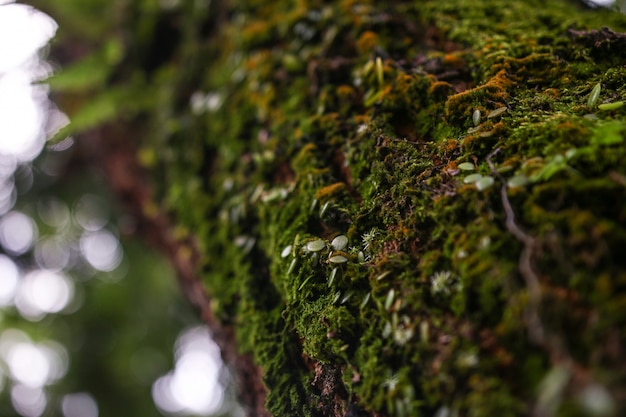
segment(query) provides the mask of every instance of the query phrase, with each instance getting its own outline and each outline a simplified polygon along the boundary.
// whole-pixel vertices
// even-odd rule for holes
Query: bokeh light
[[[72,299],[74,291],[74,285],[72,281],[62,273],[48,270],[36,270],[26,274],[20,283],[15,299],[15,304],[22,316],[33,321],[39,320],[49,313],[57,313],[61,311],[69,304]]]
[[[29,6],[18,4],[5,4],[0,15],[0,86],[0,156],[4,159],[22,161],[30,161],[39,154],[45,142],[45,132],[47,104],[47,87],[42,84],[32,84],[33,79],[45,73],[35,52],[47,44],[57,30],[57,23],[47,15]]]
[[[208,329],[202,325],[183,332],[176,342],[176,360],[175,369],[157,380],[153,385],[152,393],[154,401],[161,410],[168,414],[190,414],[206,416],[218,411],[222,405],[224,397],[224,389],[219,380],[223,365],[218,348],[211,338]]]
[[[19,271],[15,263],[11,259],[4,255],[0,255],[0,307],[11,305],[13,302],[13,298],[18,286],[19,275]]]
[[[44,352],[36,346],[31,343],[23,343],[15,343],[8,351],[6,361],[9,367],[13,379],[29,387],[36,388],[44,386],[48,380],[50,369],[50,365]]]
[[[18,211],[13,211],[4,215],[0,220],[0,243],[5,250],[10,254],[15,255],[21,255],[31,248],[37,234],[37,227],[33,220],[28,216]]]
[[[97,403],[93,396],[86,392],[78,392],[80,393],[69,394],[64,396],[62,402],[62,406],[61,406],[64,417],[98,417],[99,411]]]
[[[11,180],[2,177],[2,175],[0,172],[0,215],[7,213],[14,205],[16,203],[17,195],[14,182]],[[0,156],[0,171],[7,167],[4,165],[2,165],[3,160]]]
[[[85,232],[80,239],[80,247],[83,256],[94,269],[105,272],[111,271],[118,267],[122,261],[123,253],[118,239],[110,232],[106,230],[101,230],[94,232]]]
[[[16,329],[7,329],[0,336],[0,356],[6,365],[12,378],[16,383],[33,388],[40,388],[56,381],[66,375],[69,364],[69,357],[65,348],[58,343],[50,341],[34,344],[26,334]]]
[[[39,387],[31,387],[21,384],[15,384],[11,390],[11,400],[14,408],[19,414],[25,417],[38,417],[42,415],[45,410],[47,403],[46,395],[43,389]]]
[[[41,86],[32,86],[30,73],[25,72],[13,72],[3,75],[0,79],[0,119],[0,126],[11,126],[11,130],[0,136],[0,154],[14,156],[19,161],[30,161],[39,154],[45,144],[44,127],[46,114],[41,105],[47,97],[47,91]]]
[[[58,236],[48,236],[39,240],[36,245],[34,252],[35,260],[38,266],[43,269],[47,269],[53,271],[60,271],[70,266],[71,256],[72,256],[70,242],[62,237]]]
[[[9,2],[6,2],[0,15],[0,49],[3,53],[0,63],[0,73],[9,71],[31,59],[33,53],[47,44],[49,40],[53,37],[58,27],[55,21],[44,13],[40,12],[29,6],[17,4],[6,4]]]

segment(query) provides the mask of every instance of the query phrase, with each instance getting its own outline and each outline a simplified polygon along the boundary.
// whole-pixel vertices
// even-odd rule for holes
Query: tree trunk
[[[134,206],[178,268],[185,292],[217,335],[227,359],[240,373],[241,391],[250,415],[261,415],[264,395],[267,413],[276,416],[480,416],[623,415],[626,410],[626,255],[626,150],[623,100],[626,90],[626,17],[607,10],[591,10],[573,1],[400,1],[377,4],[350,2],[213,2],[209,8],[190,0],[171,10],[126,10],[123,37],[126,56],[111,74],[107,88],[137,92],[143,104],[133,109],[119,98],[118,109],[131,116],[109,123],[92,136],[114,185]]]

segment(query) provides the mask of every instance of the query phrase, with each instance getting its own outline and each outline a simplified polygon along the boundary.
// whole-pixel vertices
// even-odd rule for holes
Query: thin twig
[[[505,224],[508,231],[519,241],[524,245],[519,260],[519,270],[521,275],[525,282],[528,291],[529,299],[529,305],[526,311],[526,318],[529,335],[532,341],[539,345],[546,345],[545,331],[538,312],[542,295],[538,277],[532,266],[532,255],[535,249],[536,242],[534,238],[521,229],[517,224],[515,220],[515,214],[508,198],[506,181],[496,169],[491,159],[501,150],[497,148],[487,156],[486,160],[491,170],[492,174],[498,177],[502,185],[500,191],[501,198],[506,217]]]
[[[496,169],[491,160],[493,156],[500,152],[500,148],[497,148],[487,156],[486,160],[493,175],[497,177],[501,183],[500,195],[506,217],[505,221],[506,229],[519,241],[524,245],[520,255],[518,268],[527,288],[529,299],[529,303],[525,313],[525,319],[527,328],[531,341],[543,347],[549,354],[553,362],[564,368],[570,374],[574,373],[576,369],[580,369],[568,352],[560,339],[546,331],[539,313],[542,294],[538,276],[533,268],[532,259],[537,243],[536,239],[519,227],[515,220],[515,213],[508,198],[506,181]],[[545,405],[538,401],[533,408],[532,417],[545,417],[554,414]]]

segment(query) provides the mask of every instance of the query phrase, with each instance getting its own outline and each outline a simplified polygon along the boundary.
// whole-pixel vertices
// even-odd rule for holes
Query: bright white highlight
[[[11,347],[6,358],[11,374],[14,379],[27,386],[33,388],[42,387],[47,383],[50,370],[50,364],[44,352],[33,344],[29,343],[17,343]]]
[[[41,85],[35,86],[31,84],[31,75],[26,72],[12,72],[4,75],[0,79],[0,125],[3,130],[3,135],[0,135],[0,154],[16,156],[19,161],[28,161],[36,157],[43,147],[45,140],[43,129],[45,121],[45,111],[41,104],[47,100],[47,88]]]
[[[203,327],[196,327],[187,331],[180,336],[177,342],[176,362],[175,369],[159,379],[153,384],[152,391],[153,398],[157,406],[165,413],[174,414],[183,413],[206,416],[218,411],[222,404],[225,391],[219,381],[219,377],[222,367],[222,362],[219,354],[219,350],[210,337],[208,330]]]
[[[18,255],[25,253],[32,245],[36,237],[37,231],[35,223],[29,216],[17,211],[6,213],[0,220],[0,243],[5,250],[11,254]]]
[[[16,306],[22,316],[32,320],[39,320],[49,313],[56,313],[62,311],[73,298],[74,291],[73,282],[61,273],[47,270],[37,270],[27,274],[23,279],[19,287],[15,301]]]
[[[0,307],[11,305],[18,285],[19,271],[15,264],[11,259],[4,255],[0,255]]]
[[[25,417],[38,417],[42,415],[45,410],[47,403],[46,395],[40,387],[31,387],[19,384],[14,386],[11,391],[11,397],[12,403],[16,411],[21,415]]]
[[[98,417],[99,411],[96,400],[89,393],[83,392],[70,394],[64,396],[61,407],[64,417]]]
[[[46,85],[32,85],[33,78],[41,77],[46,71],[41,65],[35,54],[41,48],[55,35],[58,26],[53,19],[29,6],[17,4],[3,5],[0,11],[0,153],[1,159],[15,158],[19,161],[30,161],[38,155],[45,143],[46,110],[48,106],[47,89]]]
[[[12,180],[5,180],[0,184],[0,215],[4,214],[11,210],[15,204],[17,195],[14,183]],[[0,158],[0,179],[4,174],[4,170],[7,169],[7,165],[1,165],[12,158],[4,158],[2,161]],[[15,166],[14,165],[10,168],[10,172],[6,175],[9,176],[14,172]]]
[[[55,35],[58,26],[54,20],[47,15],[29,6],[14,4],[4,5],[0,14],[0,48],[2,59],[0,62],[0,73],[9,71],[22,64],[31,57],[34,52],[46,45],[49,40]]]
[[[86,261],[96,270],[107,272],[113,270],[119,266],[123,257],[123,252],[118,239],[110,232],[106,230],[100,230],[96,232],[87,232],[82,235],[80,241],[80,246],[81,252]]]
[[[57,342],[49,341],[37,344],[33,343],[28,336],[19,330],[10,329],[3,332],[0,336],[0,357],[6,366],[14,382],[30,388],[40,388],[50,384],[60,379],[66,375],[69,365],[69,356],[67,350]]]

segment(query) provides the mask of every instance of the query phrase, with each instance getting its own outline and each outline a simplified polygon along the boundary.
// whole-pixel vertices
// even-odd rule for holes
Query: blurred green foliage
[[[96,271],[86,263],[78,261],[69,269],[63,272],[73,279],[75,288],[74,300],[65,312],[47,315],[39,321],[29,321],[21,317],[17,308],[6,308],[1,312],[1,330],[18,329],[29,335],[33,342],[55,341],[64,346],[69,355],[69,367],[67,375],[45,389],[48,395],[48,406],[45,415],[60,415],[60,401],[64,395],[76,392],[89,392],[97,402],[101,416],[160,416],[152,399],[151,388],[155,380],[173,367],[173,347],[177,336],[182,329],[198,322],[195,315],[180,295],[172,268],[160,255],[130,236],[121,236],[124,258],[119,267],[109,272]],[[57,233],[38,216],[37,206],[51,199],[70,208],[73,213],[77,201],[83,194],[96,192],[107,201],[113,202],[102,179],[94,172],[84,172],[79,178],[56,178],[45,175],[40,168],[41,161],[56,156],[49,151],[34,162],[34,186],[19,197],[15,209],[28,214],[37,222],[41,238],[52,237]],[[10,383],[5,381],[5,389],[0,394],[0,416],[16,416],[10,401]],[[128,220],[122,211],[116,210],[107,227],[115,232]],[[17,258],[17,263],[25,272],[36,267],[31,251]],[[77,237],[82,232],[73,219],[72,231],[63,233]],[[68,241],[67,245],[78,245],[77,241]]]

